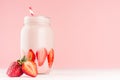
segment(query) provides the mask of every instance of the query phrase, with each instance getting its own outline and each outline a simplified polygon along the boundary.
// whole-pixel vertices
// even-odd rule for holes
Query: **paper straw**
[[[34,13],[31,6],[29,7],[29,11],[32,17],[33,15],[34,17]]]

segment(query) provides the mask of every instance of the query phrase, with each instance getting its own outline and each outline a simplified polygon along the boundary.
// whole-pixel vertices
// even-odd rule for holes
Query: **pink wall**
[[[36,13],[39,14],[48,16],[52,18],[52,27],[55,33],[55,51],[56,53],[55,58],[55,62],[54,67],[57,68],[120,68],[120,0],[0,0],[0,55],[1,53],[0,60],[0,68],[6,68],[9,64],[11,62],[17,59],[20,55],[20,31],[23,25],[23,20],[24,16],[29,14],[28,11],[28,5],[32,5],[33,9],[35,9]]]

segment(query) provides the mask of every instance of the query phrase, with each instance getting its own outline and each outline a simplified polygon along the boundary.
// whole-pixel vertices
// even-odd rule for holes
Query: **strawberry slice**
[[[54,50],[52,48],[49,52],[48,57],[47,55],[48,63],[48,64],[51,69],[54,59]]]
[[[36,77],[38,73],[37,71],[37,67],[36,63],[35,63],[32,61],[27,61],[23,63],[22,66],[22,71],[27,75],[31,76],[32,77]]]
[[[47,50],[44,48],[42,48],[36,52],[36,56],[38,61],[38,65],[41,66],[42,66],[47,56]]]
[[[28,52],[27,57],[27,59],[31,61],[35,61],[35,55],[33,51],[32,50],[31,48]]]

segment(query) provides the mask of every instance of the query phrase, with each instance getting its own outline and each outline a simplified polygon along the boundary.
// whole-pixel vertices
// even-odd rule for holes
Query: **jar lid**
[[[41,16],[25,16],[24,20],[24,24],[29,23],[37,23],[35,22],[40,23],[50,23],[50,18],[49,17]]]

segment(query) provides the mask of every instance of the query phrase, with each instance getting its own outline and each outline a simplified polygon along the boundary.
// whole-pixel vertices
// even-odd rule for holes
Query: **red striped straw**
[[[29,11],[32,17],[33,15],[34,17],[34,13],[31,6],[29,7]]]

